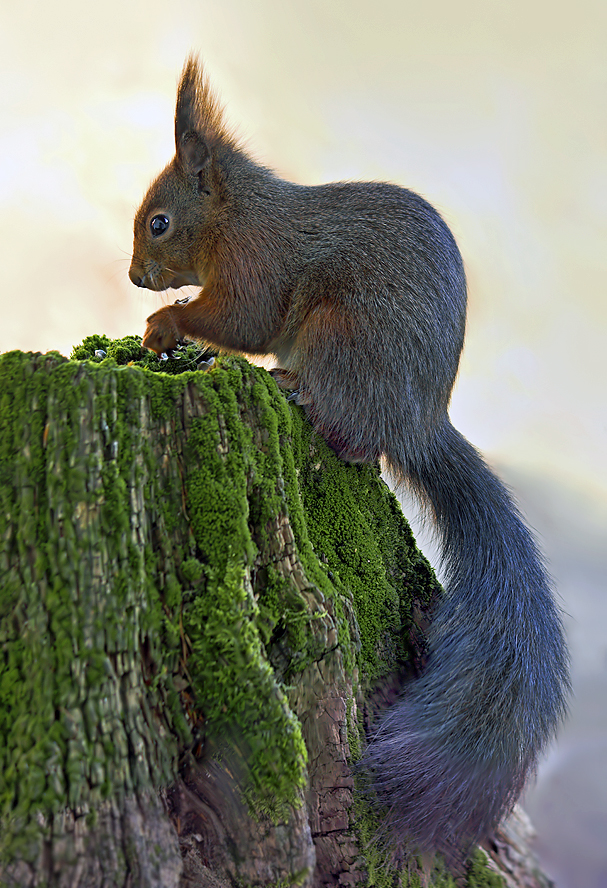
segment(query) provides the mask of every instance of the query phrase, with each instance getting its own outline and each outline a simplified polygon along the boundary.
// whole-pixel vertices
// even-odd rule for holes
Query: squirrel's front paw
[[[293,391],[299,389],[299,377],[295,372],[276,367],[269,371],[277,383],[280,388],[289,391]]]
[[[174,306],[165,306],[156,312],[147,319],[147,327],[143,338],[142,345],[158,354],[167,353],[174,349],[181,340],[180,332],[175,317],[176,311]]]

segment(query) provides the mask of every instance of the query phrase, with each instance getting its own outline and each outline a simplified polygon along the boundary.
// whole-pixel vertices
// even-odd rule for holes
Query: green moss
[[[246,588],[242,563],[235,559],[219,570],[211,572],[205,594],[197,597],[184,614],[184,627],[193,649],[187,661],[197,700],[216,734],[241,735],[242,752],[250,767],[250,784],[248,791],[254,808],[276,816],[282,802],[295,802],[293,790],[302,786],[305,773],[306,752],[298,722],[286,703],[285,696],[275,681],[272,669],[266,658],[255,620],[258,610],[250,590]]]
[[[364,729],[362,723],[362,712],[359,713],[359,721],[354,716],[354,704],[352,699],[347,700],[347,708],[346,715],[348,738],[348,745],[350,753],[351,761],[355,763],[359,761],[362,753],[362,739],[364,736]]]
[[[106,372],[83,373],[80,365],[60,359],[11,353],[0,358],[0,377],[4,398],[1,410],[2,563],[3,583],[0,624],[3,659],[0,680],[0,812],[4,819],[3,844],[27,854],[39,829],[34,816],[39,809],[52,815],[66,804],[75,806],[156,783],[171,776],[176,747],[141,710],[139,643],[151,604],[141,584],[142,558],[132,558],[134,548],[123,545],[129,532],[130,498],[117,454],[127,450],[123,425],[107,411],[113,381]],[[104,563],[97,562],[96,549],[102,536]],[[109,446],[104,454],[104,443],[97,430],[106,431]]]
[[[504,881],[501,876],[488,868],[487,863],[487,855],[479,847],[473,854],[469,862],[466,885],[470,888],[504,888]]]
[[[249,798],[263,811],[277,813],[283,803],[295,802],[305,779],[305,751],[301,731],[268,662],[259,628],[259,608],[245,582],[245,568],[257,554],[249,529],[248,478],[271,464],[276,474],[280,462],[256,455],[249,430],[241,421],[234,391],[242,387],[242,370],[238,362],[207,377],[199,373],[145,376],[138,367],[118,366],[108,358],[87,365],[14,353],[0,358],[2,429],[3,554],[2,633],[4,660],[0,678],[0,810],[7,825],[4,846],[28,842],[36,810],[57,811],[65,804],[79,805],[172,778],[179,744],[192,738],[173,679],[187,638],[187,671],[210,736],[229,729],[241,736],[250,762]],[[157,458],[141,428],[140,405],[148,397],[152,415],[162,425],[189,384],[206,404],[204,415],[193,419],[187,445],[186,498],[197,556],[168,564],[179,552],[154,551],[133,541],[132,504],[141,484],[146,489],[145,507],[164,529],[164,541],[175,531],[182,500],[181,484],[159,490]],[[139,652],[144,639],[153,680],[142,685]],[[152,709],[161,707],[170,732],[158,728]],[[104,563],[95,568],[94,548],[102,539]],[[267,513],[281,499],[257,496]],[[91,345],[111,349],[111,344],[98,338]]]
[[[354,802],[350,815],[350,821],[356,825],[356,833],[364,858],[368,888],[398,888],[402,885],[408,885],[408,875],[406,867],[396,867],[392,864],[390,850],[382,840],[379,831],[381,824],[381,819],[376,809],[370,805],[365,790],[363,778],[356,778],[357,791],[354,797]]]
[[[72,349],[71,359],[80,361],[89,360],[96,363],[104,362],[119,365],[134,364],[154,372],[174,374],[197,370],[200,362],[207,359],[212,353],[192,343],[177,347],[170,357],[161,359],[152,352],[142,347],[142,337],[135,335],[112,341],[108,336],[95,334],[84,339],[82,343]]]
[[[289,879],[287,879],[264,883],[264,888],[296,888],[296,886],[301,885],[308,879],[309,875],[308,868],[300,872],[290,875]],[[239,881],[237,883],[238,888],[253,888],[252,884]]]
[[[363,851],[367,875],[366,885],[370,888],[456,888],[456,883],[440,858],[423,861],[412,855],[406,864],[396,866],[393,862],[393,855],[389,844],[381,839],[381,816],[368,802],[362,778],[357,778],[358,791],[356,795],[351,818],[357,825],[356,831]]]
[[[393,858],[389,845],[384,843],[381,838],[381,816],[375,808],[370,805],[364,783],[364,778],[356,777],[357,790],[351,815],[351,821],[356,824],[356,831],[365,861],[368,888],[441,888],[456,888],[456,882],[440,857],[423,861],[412,856],[407,864],[401,867],[392,863]],[[478,847],[468,861],[465,885],[469,888],[505,888],[502,877],[487,867],[487,855]]]
[[[326,566],[327,574],[343,603],[351,602],[355,610],[359,636],[356,640],[356,661],[363,675],[371,682],[396,669],[409,659],[404,631],[411,621],[411,604],[414,597],[422,603],[428,603],[439,588],[434,573],[417,548],[410,529],[394,496],[380,478],[379,467],[348,465],[337,459],[324,442],[312,429],[299,408],[293,408],[295,431],[294,437],[297,477],[303,503],[305,524],[316,556]]]
[[[4,582],[0,602],[0,811],[4,853],[32,854],[40,828],[35,812],[53,813],[65,806],[94,806],[103,798],[163,784],[175,778],[178,757],[202,730],[209,744],[230,736],[248,763],[245,793],[253,812],[278,816],[286,804],[298,804],[306,777],[306,753],[299,723],[288,704],[285,682],[327,652],[313,622],[326,616],[322,602],[329,598],[345,663],[365,686],[406,662],[411,597],[427,601],[438,587],[431,570],[418,552],[398,506],[373,467],[345,466],[312,431],[301,409],[287,403],[268,374],[238,358],[220,359],[209,373],[194,371],[200,350],[190,346],[162,363],[133,336],[116,342],[95,335],[73,351],[73,359],[12,353],[0,357],[0,564]],[[287,516],[312,597],[277,568],[276,529]],[[383,884],[380,865],[371,861],[372,884]],[[354,753],[359,739],[349,712],[349,732]]]

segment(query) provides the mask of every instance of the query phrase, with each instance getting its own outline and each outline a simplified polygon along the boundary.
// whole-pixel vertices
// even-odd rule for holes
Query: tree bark
[[[13,352],[0,357],[0,820],[0,885],[12,886],[194,888],[245,885],[414,885],[418,866],[414,858],[398,865],[372,838],[378,817],[361,787],[365,779],[353,768],[370,722],[423,664],[424,627],[441,592],[396,503],[374,467],[344,466],[311,430],[300,409],[287,404],[268,374],[236,357],[219,362],[208,372],[182,372],[197,358],[193,348],[160,366],[133,338],[116,343],[92,336],[71,359]],[[477,876],[459,874],[460,884],[490,885],[493,873],[477,859]],[[427,885],[454,884],[438,864],[420,875]]]

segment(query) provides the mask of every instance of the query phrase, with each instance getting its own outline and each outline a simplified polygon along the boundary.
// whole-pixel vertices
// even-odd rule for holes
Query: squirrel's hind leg
[[[304,404],[309,419],[316,430],[344,462],[376,464],[381,458],[385,407],[377,397],[379,386],[374,368],[376,363],[375,356],[381,348],[381,340],[364,316],[357,317],[350,307],[354,297],[345,290],[341,294],[333,293],[331,297],[317,301],[300,330],[295,345],[301,397],[298,402]],[[373,356],[369,362],[367,355]]]

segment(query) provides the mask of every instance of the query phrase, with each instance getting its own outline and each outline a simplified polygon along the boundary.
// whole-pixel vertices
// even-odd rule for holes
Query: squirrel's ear
[[[183,134],[177,145],[177,158],[179,163],[185,172],[192,176],[198,176],[203,169],[208,165],[210,158],[210,150],[208,145],[204,138],[197,131],[190,131]]]
[[[183,70],[178,89],[175,117],[175,139],[177,152],[185,133],[199,129],[200,111],[200,93],[202,89],[202,77],[200,68],[195,56],[190,56],[187,60]]]

